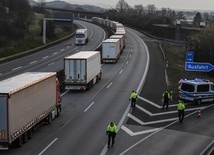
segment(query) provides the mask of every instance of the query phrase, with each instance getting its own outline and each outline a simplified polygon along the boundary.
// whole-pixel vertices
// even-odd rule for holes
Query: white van
[[[179,87],[179,95],[180,99],[182,99],[188,101],[192,101],[196,103],[197,104],[201,104],[203,102],[214,102],[214,87],[213,82],[208,81],[210,80],[199,79],[197,78],[193,80],[186,80],[186,79],[181,81]]]

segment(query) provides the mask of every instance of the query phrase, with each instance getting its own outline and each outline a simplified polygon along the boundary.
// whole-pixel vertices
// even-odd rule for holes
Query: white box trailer
[[[76,45],[83,45],[87,43],[88,41],[88,34],[87,29],[77,29],[76,32],[76,41],[75,39]]]
[[[2,81],[0,81],[0,150],[7,150],[12,143],[20,147],[24,143],[33,136],[34,127],[45,120],[51,123],[51,120],[56,116],[58,116],[61,110],[60,103],[60,95],[58,85],[58,80],[56,80],[56,72],[27,72]]]
[[[88,90],[92,88],[94,84],[98,82],[101,78],[101,58],[100,51],[82,51],[64,58],[64,72],[65,74],[64,78],[65,89],[68,90]]]
[[[102,62],[105,63],[116,63],[118,60],[120,56],[120,40],[118,39],[107,39],[103,41],[102,44]]]
[[[120,41],[120,53],[122,53],[124,48],[125,48],[125,42],[124,35],[112,35],[112,37],[111,35],[109,39],[119,39]]]
[[[114,35],[123,35],[124,48],[125,48],[126,42],[126,33],[125,29],[118,29],[115,33]]]

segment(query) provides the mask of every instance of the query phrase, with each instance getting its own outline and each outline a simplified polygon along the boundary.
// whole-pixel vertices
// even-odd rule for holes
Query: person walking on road
[[[113,147],[115,141],[114,140],[116,136],[117,132],[117,126],[112,122],[107,126],[107,130],[106,133],[108,136],[108,149],[110,147],[110,143],[111,143],[111,147]],[[112,140],[112,144],[111,142]]]
[[[165,105],[167,110],[168,110],[168,106],[170,98],[170,94],[167,89],[162,95],[163,99],[163,108],[161,109],[164,109]]]
[[[178,115],[180,123],[182,123],[184,118],[184,113],[185,107],[184,103],[180,100],[179,99],[177,108],[178,112]]]
[[[138,97],[136,92],[133,90],[130,96],[130,99],[128,100],[131,100],[131,107],[134,108],[135,108],[136,104],[136,101]]]

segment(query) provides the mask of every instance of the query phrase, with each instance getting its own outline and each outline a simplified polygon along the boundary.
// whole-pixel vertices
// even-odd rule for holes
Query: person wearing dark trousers
[[[162,109],[164,109],[165,105],[167,110],[168,110],[168,106],[170,98],[170,94],[167,89],[162,95],[163,99],[163,105]]]
[[[131,100],[131,107],[134,108],[135,108],[136,104],[136,101],[138,97],[137,94],[137,92],[133,91],[132,92],[130,96],[130,99],[128,100]]]
[[[179,99],[177,108],[178,112],[178,115],[180,123],[183,123],[184,116],[185,114],[184,113],[185,107],[184,103],[180,100]]]
[[[108,149],[110,147],[110,143],[112,148],[115,142],[115,140],[114,140],[116,136],[117,132],[117,127],[112,121],[107,127],[106,133],[108,136]],[[111,142],[112,140],[112,144]]]

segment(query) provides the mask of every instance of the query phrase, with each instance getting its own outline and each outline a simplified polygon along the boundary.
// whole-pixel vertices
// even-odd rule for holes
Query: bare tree
[[[146,9],[147,7],[147,13],[150,14],[155,15],[156,13],[157,8],[156,8],[154,4],[151,4],[147,5]]]
[[[203,13],[203,19],[206,21],[210,21],[210,16],[208,12],[204,12],[206,13]]]
[[[46,0],[38,0],[38,3],[40,7],[44,7],[46,4]]]
[[[125,12],[130,8],[128,4],[125,0],[119,0],[117,4],[116,3],[116,8],[120,13],[124,13]]]
[[[140,5],[135,5],[134,8],[137,14],[143,14],[144,8],[142,4],[138,4]]]
[[[182,11],[178,11],[180,12],[177,12],[176,17],[176,19],[182,20],[186,20],[186,17]]]
[[[200,13],[198,12],[197,12],[194,18],[193,23],[195,26],[199,26],[201,21],[202,21],[202,17]]]

